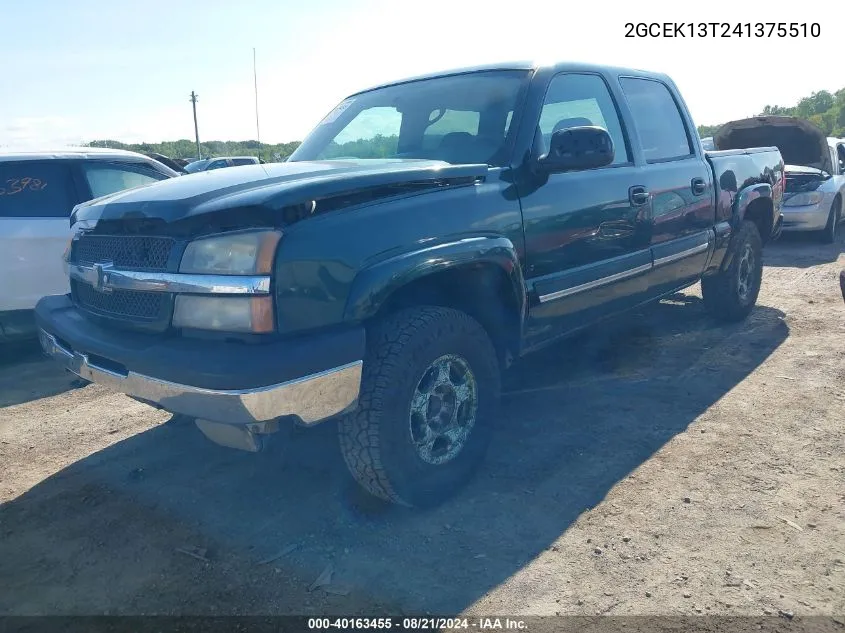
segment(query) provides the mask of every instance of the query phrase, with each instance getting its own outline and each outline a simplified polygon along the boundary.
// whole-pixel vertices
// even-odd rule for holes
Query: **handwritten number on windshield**
[[[18,194],[27,191],[39,191],[45,189],[48,183],[36,178],[25,177],[18,179],[7,179],[5,182],[5,187],[0,187],[0,196],[8,196]]]

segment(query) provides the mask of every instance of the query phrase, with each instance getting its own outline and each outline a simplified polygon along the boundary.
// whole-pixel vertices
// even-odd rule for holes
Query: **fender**
[[[732,227],[735,231],[744,219],[747,210],[751,203],[760,198],[767,198],[773,202],[773,193],[772,186],[767,183],[762,183],[747,187],[741,190],[734,201],[734,208],[731,220]],[[767,236],[761,236],[765,240]]]
[[[739,227],[744,220],[748,208],[756,199],[768,199],[773,202],[773,193],[772,186],[767,183],[760,183],[745,188],[740,191],[733,202],[733,210],[730,222],[730,239],[737,232]],[[713,255],[712,262],[708,269],[715,272],[716,269],[723,271],[729,267],[732,261],[731,250],[729,246],[731,240],[719,239],[719,231],[717,230],[716,248]],[[765,242],[770,236],[761,236]],[[772,217],[773,227],[776,219]]]
[[[400,254],[378,262],[360,271],[355,277],[346,304],[344,319],[350,321],[363,321],[375,315],[393,293],[408,284],[429,275],[466,265],[482,263],[495,265],[506,273],[517,300],[519,310],[520,328],[524,319],[527,301],[521,268],[515,246],[510,239],[500,236],[471,236]]]

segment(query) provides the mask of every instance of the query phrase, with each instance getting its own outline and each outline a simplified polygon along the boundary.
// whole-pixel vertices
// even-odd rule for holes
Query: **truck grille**
[[[91,264],[101,262],[112,262],[115,267],[149,271],[165,271],[175,240],[165,237],[133,236],[84,235],[72,243],[71,261],[81,264]]]
[[[80,307],[98,314],[115,318],[153,321],[161,318],[163,308],[168,298],[167,294],[161,293],[120,290],[114,290],[107,293],[99,292],[89,285],[81,282],[72,282],[72,295]]]

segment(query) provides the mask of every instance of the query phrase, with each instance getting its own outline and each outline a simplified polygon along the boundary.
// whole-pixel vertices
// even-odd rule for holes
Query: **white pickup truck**
[[[70,148],[52,151],[0,151],[0,268],[3,272],[0,287],[0,342],[35,336],[33,309],[42,296],[69,292],[68,278],[64,271],[62,257],[71,233],[69,219],[72,208],[79,203],[123,190],[178,176],[177,172],[146,156],[128,151],[91,148]]]

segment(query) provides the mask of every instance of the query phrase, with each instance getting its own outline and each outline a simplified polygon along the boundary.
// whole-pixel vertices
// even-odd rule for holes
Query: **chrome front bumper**
[[[171,412],[229,425],[250,425],[292,416],[304,425],[312,425],[352,409],[357,405],[363,362],[358,361],[282,383],[252,389],[232,390],[215,390],[174,383],[129,371],[119,371],[105,366],[81,352],[71,349],[43,330],[38,331],[43,350],[71,372],[86,380],[100,384]]]

